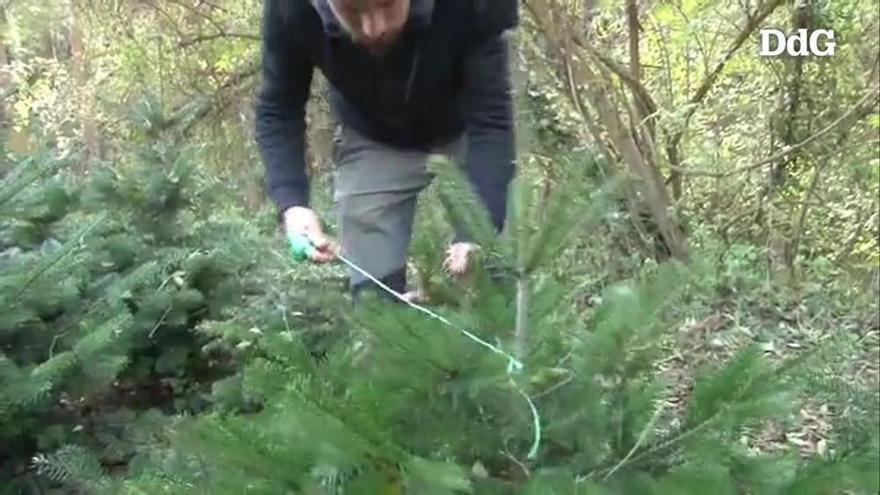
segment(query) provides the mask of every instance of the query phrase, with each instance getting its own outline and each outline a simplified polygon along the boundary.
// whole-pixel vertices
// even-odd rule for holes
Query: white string
[[[507,374],[523,371],[524,367],[523,363],[510,354],[484,340],[467,330],[457,326],[442,316],[425,307],[411,301],[382,282],[377,278],[341,254],[337,253],[336,258],[374,283],[383,290],[410,307],[421,312],[451,328],[458,331],[475,342],[496,354],[505,358],[508,362]],[[533,420],[534,440],[528,455],[528,459],[534,459],[537,455],[541,440],[541,424],[539,412],[532,400],[512,379],[511,384],[528,403]],[[317,248],[308,237],[304,236],[312,247]]]
[[[508,372],[517,371],[521,371],[524,366],[520,361],[510,354],[480,338],[467,330],[457,327],[447,319],[440,315],[406,298],[348,259],[340,254],[337,254],[337,258],[341,260],[344,264],[357,271],[394,297],[415,309],[441,322],[450,327],[459,331],[472,340],[485,347],[495,353],[502,356],[508,360]]]

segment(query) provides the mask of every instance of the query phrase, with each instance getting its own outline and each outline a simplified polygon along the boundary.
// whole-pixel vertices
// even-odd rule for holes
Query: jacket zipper
[[[420,59],[420,48],[417,44],[415,51],[408,78],[406,86],[405,95],[405,103],[409,105],[412,92],[414,81],[418,70]]]

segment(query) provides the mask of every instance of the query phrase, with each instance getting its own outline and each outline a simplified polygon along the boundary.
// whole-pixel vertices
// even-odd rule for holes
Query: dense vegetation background
[[[518,349],[528,373],[516,383],[538,404],[545,429],[540,455],[528,458],[532,420],[518,397],[498,383],[499,371],[465,340],[410,314],[347,317],[343,269],[292,264],[263,190],[263,172],[252,136],[252,103],[259,76],[259,0],[3,0],[0,4],[0,117],[4,147],[0,191],[0,493],[831,493],[847,490],[876,494],[880,312],[880,4],[876,1],[525,0],[515,50],[521,181],[512,201],[514,232],[493,252],[512,266],[516,284],[496,288],[478,276],[460,286],[438,274],[438,252],[449,233],[442,214],[469,215],[447,206],[466,191],[442,187],[424,197],[413,261],[424,284],[457,321]],[[319,78],[309,110],[309,152],[318,207],[333,224],[329,192],[333,127]],[[759,29],[835,29],[839,48],[833,57],[759,58]]]

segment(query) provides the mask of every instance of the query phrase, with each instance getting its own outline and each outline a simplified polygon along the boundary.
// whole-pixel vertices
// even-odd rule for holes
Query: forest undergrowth
[[[253,133],[253,97],[258,87],[260,1],[0,1],[0,495],[133,494],[397,495],[872,494],[880,491],[880,303],[880,12],[874,3],[854,0],[799,2],[525,0],[511,43],[517,114],[518,170],[502,235],[491,233],[480,205],[452,163],[435,161],[437,179],[420,199],[409,277],[452,328],[413,309],[371,301],[356,311],[347,294],[345,266],[295,263],[267,196]],[[316,76],[307,113],[307,153],[315,208],[332,232],[338,232],[332,200],[334,121],[328,107],[327,81]],[[839,45],[834,57],[758,57],[759,29],[834,28]],[[469,277],[455,281],[440,269],[453,222],[465,226],[483,247]]]
[[[527,373],[522,384],[542,412],[539,458],[522,459],[531,420],[500,391],[493,355],[411,309],[382,306],[354,314],[345,292],[345,269],[294,263],[270,208],[253,213],[233,202],[228,188],[205,185],[185,142],[144,130],[127,164],[99,171],[88,181],[71,180],[62,162],[47,156],[24,158],[4,177],[3,272],[4,299],[2,380],[3,468],[8,493],[66,493],[72,487],[90,493],[233,493],[250,486],[258,493],[385,493],[578,493],[579,488],[620,493],[689,493],[744,483],[757,493],[797,493],[808,482],[820,494],[833,487],[867,488],[877,481],[871,468],[878,383],[878,312],[876,283],[829,267],[823,260],[804,260],[798,282],[778,280],[761,248],[724,245],[708,233],[695,232],[694,258],[685,264],[608,253],[622,231],[614,194],[586,177],[601,160],[562,160],[568,180],[546,199],[540,187],[518,186],[510,232],[482,259],[473,278],[456,282],[439,271],[442,240],[450,235],[449,220],[458,218],[480,234],[481,217],[461,180],[451,171],[421,200],[412,274],[448,318],[510,349],[518,299],[509,280],[498,286],[478,268],[487,263],[529,281]],[[415,437],[380,426],[399,413],[420,418]],[[510,410],[481,413],[497,418],[484,424],[471,416],[485,397],[495,397]],[[586,434],[609,451],[586,454],[576,437]],[[764,476],[741,468],[746,459],[766,459]],[[325,193],[316,200],[333,228],[332,205]],[[271,441],[309,443],[315,452],[303,452]],[[496,434],[505,439],[500,456],[492,450]],[[720,456],[713,467],[693,454]],[[429,362],[451,369],[434,377]],[[303,466],[282,475],[288,461]],[[249,435],[259,443],[242,452]],[[314,406],[323,412],[299,417]],[[279,406],[280,417],[264,416]]]

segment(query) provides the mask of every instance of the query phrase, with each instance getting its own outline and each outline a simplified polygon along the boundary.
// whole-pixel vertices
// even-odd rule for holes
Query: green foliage
[[[656,367],[671,328],[670,310],[703,274],[683,266],[663,265],[645,271],[640,278],[608,287],[586,320],[571,309],[571,289],[553,276],[554,257],[534,266],[528,307],[526,367],[522,373],[509,374],[506,360],[453,329],[406,307],[371,299],[348,313],[346,337],[332,341],[318,358],[294,329],[272,324],[247,337],[249,357],[239,377],[217,385],[222,407],[211,413],[174,420],[125,479],[98,477],[122,493],[366,493],[509,494],[742,493],[792,493],[806,485],[818,492],[826,481],[857,490],[871,489],[873,481],[863,449],[876,444],[876,436],[858,445],[844,445],[830,457],[801,465],[788,453],[758,456],[745,452],[738,439],[751,425],[786,417],[798,407],[798,394],[827,355],[813,352],[775,364],[751,348],[737,353],[727,362],[711,367],[697,375],[682,415],[670,411],[666,401],[672,384]],[[479,265],[457,291],[446,281],[451,304],[434,309],[454,323],[502,349],[511,348],[516,299],[506,279]],[[540,239],[564,244],[566,236],[544,228],[501,238],[487,248],[486,258],[507,266],[517,266],[517,244],[533,247]],[[540,414],[541,442],[536,459],[526,458],[534,433],[530,410],[521,393],[533,400]],[[547,212],[569,220],[555,226],[565,231],[582,218]],[[534,204],[519,204],[514,212],[533,212]],[[246,338],[229,327],[220,333]],[[549,245],[546,253],[560,252],[560,245]],[[873,411],[854,422],[863,425]]]
[[[451,161],[441,157],[433,157],[428,164],[428,172],[435,175],[439,178],[438,194],[450,223],[465,236],[481,246],[489,247],[494,243],[495,233],[488,212],[481,205],[480,200],[473,188],[464,175]]]
[[[88,451],[78,446],[68,446],[58,450],[50,456],[38,456],[33,460],[39,474],[45,476],[55,482],[64,483],[79,484],[81,480],[101,480],[103,468],[98,460]],[[85,485],[93,491],[101,490],[102,484],[99,482],[93,485]]]
[[[197,411],[207,407],[211,380],[225,376],[235,356],[227,349],[215,343],[209,357],[202,348],[221,338],[196,331],[203,322],[228,318],[230,309],[241,301],[243,288],[237,275],[248,266],[240,245],[220,242],[228,226],[193,215],[187,208],[193,203],[182,200],[193,186],[192,159],[180,141],[167,133],[140,141],[127,166],[96,170],[93,179],[82,185],[71,179],[51,157],[25,160],[3,180],[4,213],[0,221],[0,283],[4,296],[0,302],[0,442],[5,446],[0,469],[15,487],[34,483],[29,457],[67,445],[61,451],[39,457],[46,481],[74,479],[102,462],[125,463],[133,454],[130,440],[118,438],[111,427],[94,425],[119,410],[156,407],[166,411]],[[79,458],[87,451],[96,458],[94,462]]]
[[[618,148],[597,159],[591,149],[608,144],[589,93],[597,86],[571,63],[580,56],[615,89],[623,117],[638,103],[620,78],[578,45],[557,59],[525,8],[518,52],[527,70],[524,119],[536,128],[533,154],[521,157],[507,231],[498,239],[464,176],[448,162],[433,163],[439,179],[433,193],[446,208],[428,208],[412,248],[419,281],[444,317],[511,353],[517,318],[516,281],[527,281],[525,372],[509,377],[504,359],[422,314],[372,304],[344,318],[344,270],[288,264],[269,208],[259,210],[263,197],[247,96],[256,84],[259,2],[128,3],[10,2],[2,8],[4,153],[48,146],[56,153],[14,158],[0,170],[0,493],[47,492],[58,483],[84,493],[457,493],[498,494],[877,493],[880,401],[876,393],[877,199],[880,195],[876,104],[793,154],[790,160],[754,165],[838,119],[876,86],[877,10],[870,1],[807,2],[810,26],[834,28],[841,48],[835,58],[756,58],[751,34],[737,51],[727,53],[754,3],[690,1],[641,5],[639,22],[640,84],[656,103],[654,148],[642,137],[672,193],[672,164],[686,171],[671,215],[685,223],[697,258],[689,267],[655,266],[648,259],[652,234],[598,177],[615,176]],[[558,27],[575,26],[591,49],[624,68],[631,36],[622,3],[600,2],[585,15],[583,2],[547,2]],[[802,460],[790,442],[776,450],[752,445],[767,423],[792,427],[805,397],[829,407],[830,425],[819,451]],[[470,279],[453,283],[442,271],[445,217],[485,247]],[[328,111],[324,100],[309,111],[310,160],[321,170]],[[520,388],[541,411],[542,441],[537,459],[526,458],[535,430]],[[785,2],[764,23],[789,31],[795,19],[793,6]],[[710,73],[714,81],[701,102],[691,100]],[[713,317],[724,322],[719,330],[691,331]],[[668,145],[682,131],[675,164]],[[79,185],[72,176],[88,170],[89,183]],[[782,272],[791,276],[791,287],[778,284]],[[747,342],[727,345],[731,333]]]
[[[31,449],[30,442],[52,426],[65,412],[66,392],[88,397],[105,388],[126,363],[125,340],[127,336],[127,325],[132,315],[113,298],[98,294],[98,300],[89,298],[89,273],[80,268],[89,255],[85,246],[104,217],[100,216],[72,229],[72,235],[57,241],[55,228],[70,212],[69,194],[52,181],[41,187],[34,183],[41,175],[31,173],[31,182],[14,184],[16,195],[8,195],[5,211],[11,212],[0,225],[0,230],[6,234],[5,252],[12,256],[0,274],[0,283],[6,295],[0,304],[0,392],[0,439],[12,456]],[[94,303],[103,317],[86,319],[80,309]],[[39,236],[18,236],[22,224],[32,225]],[[21,165],[21,171],[10,178],[13,183],[23,176],[26,165]],[[32,214],[41,210],[53,214]]]

